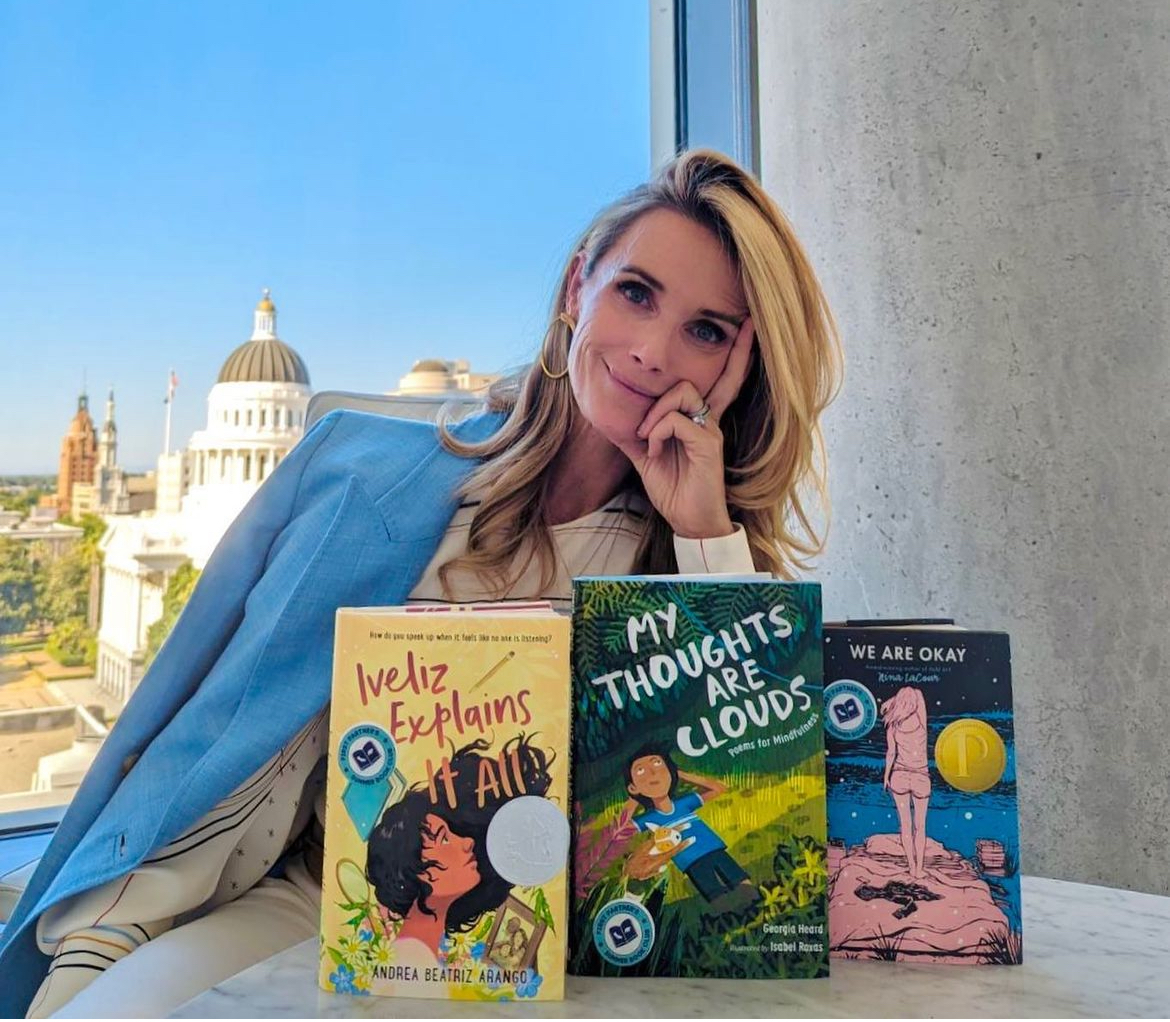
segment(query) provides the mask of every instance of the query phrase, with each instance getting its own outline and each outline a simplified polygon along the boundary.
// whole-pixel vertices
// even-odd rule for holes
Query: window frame
[[[756,0],[650,0],[651,162],[656,169],[685,148],[709,146],[725,153],[760,177],[757,4]],[[704,97],[702,108],[694,99]]]

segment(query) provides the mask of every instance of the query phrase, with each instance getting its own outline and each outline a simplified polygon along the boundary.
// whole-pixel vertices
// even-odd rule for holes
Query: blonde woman
[[[575,246],[556,290],[548,328],[532,366],[492,389],[486,413],[440,427],[348,412],[332,413],[311,430],[254,498],[217,548],[178,624],[104,746],[0,941],[0,1010],[34,1015],[161,1015],[221,979],[317,932],[320,885],[314,804],[319,802],[328,707],[332,622],[337,606],[544,597],[567,609],[574,574],[766,570],[790,577],[821,547],[804,500],[825,490],[818,421],[837,384],[838,349],[826,300],[788,222],[751,176],[717,152],[693,151],[676,158],[657,177],[599,214]]]
[[[927,756],[928,752],[927,718],[924,698],[920,690],[907,686],[900,689],[881,706],[881,715],[886,729],[887,747],[883,785],[892,795],[898,812],[901,839],[910,876],[915,879],[924,877],[927,808],[931,789]]]

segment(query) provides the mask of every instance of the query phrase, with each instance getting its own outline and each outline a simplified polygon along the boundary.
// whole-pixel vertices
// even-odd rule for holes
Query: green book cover
[[[569,972],[580,975],[766,978],[808,978],[828,975],[825,779],[822,715],[823,683],[820,586],[814,583],[633,578],[574,579],[573,646],[573,845]]]

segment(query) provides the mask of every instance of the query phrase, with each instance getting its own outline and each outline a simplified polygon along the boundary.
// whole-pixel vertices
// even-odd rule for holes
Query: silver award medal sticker
[[[486,838],[487,856],[493,868],[504,879],[519,886],[534,886],[551,880],[566,868],[570,839],[569,823],[563,811],[549,799],[539,796],[521,796],[508,801],[497,810],[489,825]]]

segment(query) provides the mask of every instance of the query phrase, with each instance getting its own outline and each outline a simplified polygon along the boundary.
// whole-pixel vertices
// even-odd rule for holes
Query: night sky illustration
[[[847,678],[866,686],[880,705],[906,684],[921,689],[926,703],[931,790],[926,819],[926,835],[975,862],[975,841],[981,837],[1001,841],[1009,859],[1018,863],[1019,845],[1016,803],[1016,770],[1008,638],[1002,633],[872,630],[825,628],[825,684]],[[851,848],[875,833],[899,834],[898,819],[892,796],[882,787],[887,737],[879,713],[878,720],[865,737],[845,741],[826,733],[829,837]],[[984,793],[968,793],[952,788],[934,766],[934,745],[941,731],[954,720],[968,717],[983,720],[995,729],[1007,748],[1007,765],[1000,782]],[[885,646],[939,647],[967,646],[963,665],[852,659],[849,643],[874,645],[879,658]],[[1007,881],[1006,900],[1018,920],[1018,874]]]

